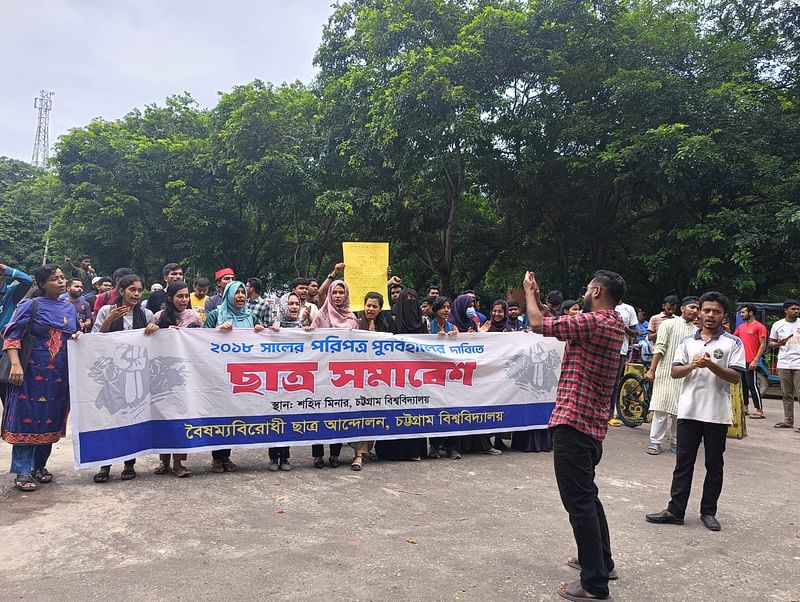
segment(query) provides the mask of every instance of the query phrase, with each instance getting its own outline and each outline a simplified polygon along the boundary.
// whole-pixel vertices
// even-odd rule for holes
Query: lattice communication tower
[[[52,108],[52,98],[54,95],[54,91],[41,90],[39,97],[35,98],[33,107],[38,109],[38,118],[36,135],[31,162],[33,166],[41,169],[45,169],[49,156],[49,115]]]

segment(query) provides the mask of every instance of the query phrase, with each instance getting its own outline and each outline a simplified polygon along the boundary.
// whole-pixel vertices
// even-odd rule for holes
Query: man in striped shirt
[[[578,558],[568,559],[568,565],[581,569],[581,578],[568,584],[562,583],[557,593],[566,599],[609,598],[608,581],[617,577],[612,556],[607,522],[594,480],[595,469],[602,456],[602,444],[607,431],[611,397],[618,369],[620,351],[624,337],[624,325],[619,315],[614,309],[625,293],[625,280],[617,273],[601,270],[596,272],[587,287],[583,299],[583,313],[572,316],[545,317],[538,284],[532,271],[527,273],[524,282],[529,323],[533,331],[566,341],[555,405],[549,424],[552,433],[555,474],[562,502],[569,515],[578,551]]]
[[[694,322],[700,309],[696,297],[690,296],[684,298],[681,303],[681,316],[676,319],[664,320],[658,327],[656,344],[654,349],[652,363],[645,377],[654,383],[650,407],[653,413],[650,431],[650,444],[646,452],[651,455],[659,455],[662,450],[661,446],[669,431],[670,439],[670,451],[677,453],[677,420],[678,400],[682,381],[671,378],[671,370],[674,357],[679,344],[686,336],[694,333],[696,329]]]

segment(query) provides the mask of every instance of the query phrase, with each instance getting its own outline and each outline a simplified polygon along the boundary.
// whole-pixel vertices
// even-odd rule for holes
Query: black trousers
[[[723,486],[723,455],[725,450],[728,425],[679,418],[677,429],[678,450],[671,488],[671,500],[667,508],[674,516],[684,518],[691,489],[693,475],[697,454],[701,440],[704,446],[706,474],[700,507],[700,514],[716,516],[717,504]]]
[[[745,406],[749,406],[749,397],[752,396],[754,407],[758,410],[763,410],[761,395],[758,386],[757,371],[748,369],[742,373],[741,377],[742,381],[742,390],[743,402]]]
[[[290,446],[283,447],[269,448],[268,453],[270,460],[276,460],[280,462],[284,462],[288,460],[290,456]]]
[[[221,449],[217,450],[212,450],[212,459],[217,460],[228,460],[231,453],[231,449]]]
[[[312,446],[312,457],[316,458],[324,456],[324,444],[316,444]],[[335,443],[329,445],[330,451],[330,456],[339,457],[343,444],[339,443]]]
[[[602,443],[577,430],[564,425],[551,428],[555,474],[562,502],[568,514],[577,546],[578,560],[581,566],[581,584],[585,591],[600,597],[608,597],[608,576],[615,566],[611,553],[609,533],[604,509],[598,497],[598,490],[595,484],[595,468],[602,458]]]

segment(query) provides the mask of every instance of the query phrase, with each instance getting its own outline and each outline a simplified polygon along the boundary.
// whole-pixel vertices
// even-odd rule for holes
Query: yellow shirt
[[[191,307],[197,314],[201,324],[204,324],[206,319],[205,303],[208,298],[207,295],[202,298],[197,297],[193,291],[190,295],[190,301]]]

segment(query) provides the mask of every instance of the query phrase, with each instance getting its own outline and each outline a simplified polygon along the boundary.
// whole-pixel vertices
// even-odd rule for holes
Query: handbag
[[[32,326],[37,314],[38,306],[38,299],[33,299],[32,306],[31,316],[22,339],[22,344],[19,350],[19,359],[24,371],[28,364],[32,352],[33,342]],[[8,383],[11,367],[10,359],[7,352],[3,352],[0,356],[0,383]]]

